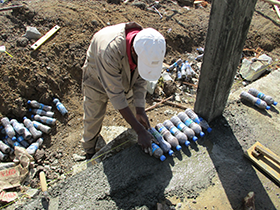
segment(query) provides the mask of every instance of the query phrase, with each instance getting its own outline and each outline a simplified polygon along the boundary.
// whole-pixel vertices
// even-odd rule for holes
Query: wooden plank
[[[210,122],[215,118],[222,115],[224,109],[231,89],[240,59],[251,21],[257,0],[250,0],[246,1],[242,0],[225,0],[221,1],[213,1],[211,8],[208,31],[207,33],[205,49],[201,71],[200,73],[196,100],[194,110],[199,116],[203,117],[206,121]]]
[[[276,160],[279,160],[279,157],[274,153],[270,150],[264,146],[259,142],[257,142],[252,146],[244,153],[246,157],[259,167],[265,172],[279,184],[280,184],[280,167]],[[254,156],[256,150],[262,151],[262,155],[257,156]]]
[[[38,48],[47,40],[55,33],[61,28],[57,25],[55,26],[43,36],[30,47],[34,50],[36,50]]]
[[[18,9],[24,6],[22,5],[15,5],[17,6],[12,6],[0,8],[0,12],[3,11],[11,10]]]

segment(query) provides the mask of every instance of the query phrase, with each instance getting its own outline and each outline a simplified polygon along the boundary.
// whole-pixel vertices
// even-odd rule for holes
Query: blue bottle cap
[[[206,136],[205,135],[205,133],[204,132],[200,132],[200,137]]]
[[[189,140],[188,142],[187,140],[185,143],[186,146],[189,146],[190,144]]]
[[[14,137],[16,136],[12,137],[12,141],[16,141],[16,137]]]
[[[177,145],[176,148],[177,151],[181,150],[183,148],[179,145]]]
[[[24,120],[28,118],[26,116],[22,118],[24,119]]]
[[[209,134],[212,130],[212,128],[208,127],[207,130],[207,131]]]
[[[170,149],[168,152],[169,156],[172,156],[174,153],[174,151]]]
[[[163,155],[161,157],[160,155],[160,160],[163,161],[167,158]]]
[[[195,135],[193,138],[193,141],[197,141],[198,139]]]
[[[273,104],[274,106],[275,104],[275,106],[279,103],[274,101]]]
[[[31,115],[32,120],[34,117],[34,115]]]
[[[270,106],[268,106],[267,105],[266,110],[269,110],[270,108]]]
[[[30,104],[32,102],[29,100],[28,99],[27,104]]]
[[[29,111],[31,112],[32,110],[30,107]]]

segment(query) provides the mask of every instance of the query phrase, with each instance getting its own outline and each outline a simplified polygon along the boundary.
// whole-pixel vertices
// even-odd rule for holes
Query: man
[[[145,112],[146,80],[151,81],[158,80],[161,74],[162,65],[166,49],[166,45],[164,37],[157,31],[151,28],[144,29],[136,23],[133,22],[129,23],[123,23],[106,27],[94,34],[87,52],[87,57],[83,69],[83,79],[84,109],[84,130],[82,144],[89,160],[96,152],[95,147],[97,142],[100,138],[100,134],[108,100],[110,100],[115,109],[117,109],[126,121],[128,122],[138,135],[138,143],[144,151],[151,149],[151,143],[152,137],[147,130],[150,126],[148,118]]]

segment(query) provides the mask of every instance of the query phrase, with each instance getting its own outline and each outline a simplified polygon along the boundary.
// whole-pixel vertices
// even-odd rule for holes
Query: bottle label
[[[193,123],[193,122],[190,118],[188,119],[184,122],[186,125],[187,126],[191,126],[189,125]]]
[[[153,142],[151,146],[152,148],[152,153],[155,153],[153,152],[159,148],[160,147],[156,144],[154,143]]]
[[[260,92],[258,92],[260,93],[256,96],[261,99],[264,97],[264,94]]]
[[[257,101],[255,103],[256,107],[257,106],[261,104],[261,100],[259,99],[257,99]]]
[[[37,150],[39,148],[35,145],[33,144],[31,145],[30,145],[29,149],[32,150]]]
[[[174,136],[175,134],[178,130],[176,127],[172,127],[170,130],[170,131]]]
[[[177,127],[180,131],[181,130],[185,127],[185,124],[181,122],[177,125]]]

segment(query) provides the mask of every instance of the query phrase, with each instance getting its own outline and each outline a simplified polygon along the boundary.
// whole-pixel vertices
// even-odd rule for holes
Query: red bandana
[[[126,32],[126,49],[128,57],[130,67],[131,71],[136,70],[134,69],[138,66],[133,62],[131,54],[131,49],[132,41],[135,35],[140,31],[142,30],[138,28],[130,28],[132,29],[128,29],[124,32]]]

